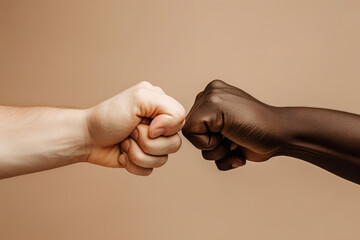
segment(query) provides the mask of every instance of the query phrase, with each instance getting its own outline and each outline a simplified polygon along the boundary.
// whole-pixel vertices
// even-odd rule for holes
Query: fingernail
[[[139,134],[139,132],[137,128],[131,133],[130,137],[131,137],[136,141],[137,141]]]
[[[119,158],[119,162],[124,168],[126,166],[126,162],[127,162],[126,158],[124,154],[121,154]]]
[[[122,144],[122,148],[124,152],[128,152],[130,147],[130,141],[131,140],[127,139],[125,140],[124,140]]]
[[[233,164],[232,162],[232,166],[233,170],[235,168],[237,168],[243,165],[244,164],[242,164],[238,162],[234,162]]]
[[[153,138],[156,138],[160,136],[165,133],[165,129],[163,128],[158,128],[154,130],[153,130],[151,135],[153,135],[149,137]]]

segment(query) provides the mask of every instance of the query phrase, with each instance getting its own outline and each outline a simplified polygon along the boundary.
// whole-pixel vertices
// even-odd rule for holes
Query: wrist
[[[48,159],[56,158],[54,155],[58,156],[59,160],[63,159],[65,165],[73,163],[86,162],[91,150],[91,138],[87,127],[86,120],[86,109],[58,109],[54,108],[54,115],[50,118],[54,118],[53,123],[54,127],[58,129],[55,133],[47,137],[48,141],[50,142],[48,146]]]
[[[81,151],[82,153],[78,158],[78,162],[87,162],[88,159],[92,151],[92,146],[93,146],[91,134],[89,130],[88,123],[88,109],[82,109],[79,113],[82,125],[83,137],[83,150]]]
[[[280,107],[280,117],[279,123],[282,129],[282,137],[283,143],[277,155],[299,157],[305,149],[309,149],[305,151],[312,151],[311,149],[315,150],[317,148],[314,142],[315,139],[322,135],[321,132],[317,133],[321,127],[321,121],[317,118],[316,113],[314,114],[310,108],[298,107]]]
[[[49,152],[49,159],[54,158],[54,154],[58,155],[60,160],[61,157],[66,162],[71,163],[86,162],[87,159],[91,151],[91,138],[87,127],[86,116],[86,109],[62,109],[58,111],[56,123],[53,124],[59,129],[53,136],[49,138],[51,142],[53,138],[54,143],[48,146]]]
[[[297,120],[298,120],[296,110],[295,108],[287,107],[276,107],[276,111],[277,115],[278,123],[281,129],[280,134],[281,141],[282,143],[276,154],[277,156],[282,155],[287,156],[289,151],[294,148],[294,147],[296,140],[296,131],[298,123]]]

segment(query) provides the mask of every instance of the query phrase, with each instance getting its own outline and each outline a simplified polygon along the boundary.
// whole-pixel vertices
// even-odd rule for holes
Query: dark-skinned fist
[[[184,136],[197,148],[201,150],[204,158],[208,160],[215,160],[218,169],[223,170],[227,170],[241,166],[245,164],[247,160],[258,162],[267,160],[276,154],[282,143],[282,138],[281,127],[278,120],[277,108],[264,104],[247,93],[220,80],[214,80],[208,84],[204,90],[198,94],[194,104],[187,116],[185,125],[182,131]]]

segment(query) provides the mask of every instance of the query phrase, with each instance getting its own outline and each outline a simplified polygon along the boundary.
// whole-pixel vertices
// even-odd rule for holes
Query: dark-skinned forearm
[[[354,182],[360,184],[360,116],[354,114],[332,110],[325,109],[298,107],[287,107],[285,108],[279,108],[281,118],[280,122],[284,131],[284,144],[278,154],[302,159],[325,169],[337,175]]]

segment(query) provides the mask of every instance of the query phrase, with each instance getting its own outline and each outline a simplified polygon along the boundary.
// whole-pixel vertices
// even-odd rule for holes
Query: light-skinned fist
[[[165,164],[168,158],[168,154],[176,152],[181,147],[181,139],[178,133],[184,125],[185,113],[185,108],[173,98],[165,94],[162,89],[147,82],[142,82],[93,107],[86,110],[86,123],[87,129],[86,140],[90,147],[87,162],[103,166],[117,168],[124,167],[127,171],[136,175],[146,176],[152,172],[153,168],[157,168]]]

